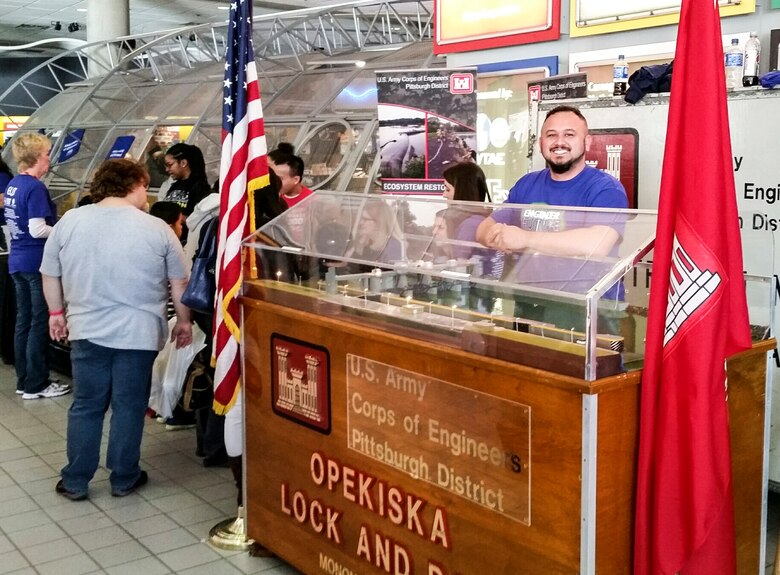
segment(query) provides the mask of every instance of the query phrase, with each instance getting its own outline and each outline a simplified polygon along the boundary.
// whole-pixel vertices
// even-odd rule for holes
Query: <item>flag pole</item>
[[[243,403],[244,389],[242,383],[240,309],[237,301],[243,279],[242,240],[253,230],[253,193],[269,183],[266,147],[260,90],[252,44],[252,1],[238,0],[231,3],[225,59],[225,74],[223,96],[222,148],[220,166],[220,206],[214,319],[214,412],[221,415],[236,409],[240,410],[243,449],[241,455],[241,498],[236,517],[222,521],[211,529],[209,542],[221,549],[251,549],[257,557],[269,552],[248,538],[243,504],[246,497],[245,432]],[[250,265],[249,276],[253,276]]]
[[[255,541],[249,538],[246,531],[245,514],[243,505],[239,505],[237,511],[236,517],[226,519],[216,524],[209,532],[209,543],[215,547],[226,550],[248,550],[254,545]]]

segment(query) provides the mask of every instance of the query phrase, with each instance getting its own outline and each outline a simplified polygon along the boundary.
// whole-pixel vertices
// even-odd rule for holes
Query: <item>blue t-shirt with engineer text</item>
[[[490,216],[497,222],[513,225],[530,231],[555,232],[597,225],[605,225],[615,228],[622,234],[625,216],[595,212],[569,212],[557,209],[552,206],[600,208],[628,208],[627,194],[620,181],[608,174],[587,165],[582,172],[570,180],[562,181],[553,180],[548,169],[530,173],[524,176],[512,187],[505,204],[530,204],[527,209],[497,210]],[[505,267],[506,279],[553,290],[580,293],[586,293],[612,265],[608,262],[589,261],[538,254],[518,253],[506,258]],[[623,300],[623,286],[619,282],[607,290],[603,298]]]

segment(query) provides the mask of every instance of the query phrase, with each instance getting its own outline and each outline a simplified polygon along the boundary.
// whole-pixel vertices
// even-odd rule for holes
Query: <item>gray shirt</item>
[[[160,350],[167,337],[166,304],[168,296],[168,280],[188,278],[188,270],[181,245],[170,227],[162,221],[134,207],[102,207],[98,205],[87,205],[67,212],[57,223],[46,243],[40,270],[42,274],[61,278],[66,305],[70,340],[87,340],[101,346],[120,349]]]

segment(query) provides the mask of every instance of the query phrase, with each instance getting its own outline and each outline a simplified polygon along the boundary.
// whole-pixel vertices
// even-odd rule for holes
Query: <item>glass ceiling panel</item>
[[[210,93],[211,100],[209,102],[205,107],[205,113],[203,117],[203,122],[216,122],[221,124],[222,120],[223,102],[221,90],[217,89]]]
[[[382,66],[396,62],[415,62],[422,64],[430,57],[433,52],[432,42],[424,41],[414,43],[401,49],[390,51],[376,60],[376,62],[381,62]],[[434,60],[443,63],[446,61],[441,56]]]
[[[157,121],[170,111],[179,115],[199,117],[203,108],[195,110],[188,103],[188,98],[199,85],[198,81],[193,83],[160,84],[143,99],[126,117],[124,121]]]
[[[24,126],[29,128],[36,127],[57,127],[62,125],[69,120],[74,108],[81,104],[86,92],[84,89],[73,89],[58,94],[53,97],[34,113]]]
[[[222,84],[211,80],[210,82],[204,82],[196,86],[194,91],[187,97],[181,101],[179,105],[175,106],[169,110],[166,116],[167,121],[195,123],[208,106],[213,103],[216,97],[221,94]],[[221,122],[221,116],[216,119]]]
[[[269,151],[276,149],[281,142],[294,143],[301,129],[301,125],[289,125],[271,124],[265,123],[265,129],[266,143]]]
[[[128,109],[132,107],[153,90],[154,86],[133,87],[132,92],[127,85],[102,86],[85,104],[83,108],[79,111],[73,121],[74,125],[115,123],[119,121]]]
[[[355,78],[345,87],[338,94],[320,113],[344,114],[363,110],[370,111],[375,113],[377,106],[377,89],[374,70],[363,72]]]
[[[72,158],[63,163],[58,163],[54,162],[50,170],[56,176],[73,181],[72,188],[78,188],[82,181],[91,181],[91,175],[85,179],[85,175],[90,165],[98,150],[102,148],[104,140],[109,131],[108,129],[98,128],[89,128],[85,130],[78,153]],[[60,194],[52,190],[51,195],[55,201]]]
[[[326,73],[313,73],[301,75],[271,103],[265,113],[269,116],[300,115],[311,115],[318,111],[324,102],[333,98],[341,89],[343,85],[354,72],[354,67],[343,70],[333,70]]]

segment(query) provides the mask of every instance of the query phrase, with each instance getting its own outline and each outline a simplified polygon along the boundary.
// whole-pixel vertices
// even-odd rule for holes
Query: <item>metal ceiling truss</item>
[[[192,68],[202,63],[222,61],[226,41],[226,24],[200,25],[84,45],[61,53],[36,67],[0,94],[0,116],[30,115],[53,95],[76,83],[89,82],[91,78],[115,74],[119,70],[132,75],[140,70],[151,70],[155,81],[166,81],[180,73],[183,68]],[[430,0],[363,0],[335,7],[298,10],[256,16],[253,23],[255,56],[261,70],[265,61],[288,69],[291,64],[279,62],[280,57],[293,56],[294,68],[303,69],[305,64],[299,57],[314,53],[330,56],[377,46],[393,46],[431,38],[433,17]]]
[[[83,85],[89,92],[61,126],[45,126],[60,129],[63,136],[73,129],[93,122],[80,122],[78,127],[73,122],[88,105],[114,124],[123,119],[110,113],[105,106],[110,100],[126,102],[122,117],[143,98],[135,87],[174,80],[182,71],[223,60],[227,38],[227,25],[222,23],[200,25],[84,45],[64,52],[39,65],[0,94],[0,116],[31,115],[47,100],[70,86]],[[254,50],[260,76],[271,82],[275,71],[302,72],[306,67],[305,56],[312,54],[331,56],[357,52],[367,48],[400,46],[431,38],[433,17],[430,0],[360,0],[352,4],[342,4],[337,7],[308,9],[258,16],[253,19]],[[56,163],[51,168],[51,179],[82,186],[98,158],[94,158],[89,169],[84,170],[81,183],[58,172]],[[113,82],[122,86],[121,98],[100,95],[102,89]],[[60,136],[51,155],[56,158],[66,138]],[[30,104],[15,104],[22,92]],[[199,128],[203,120],[202,115],[195,124]]]

